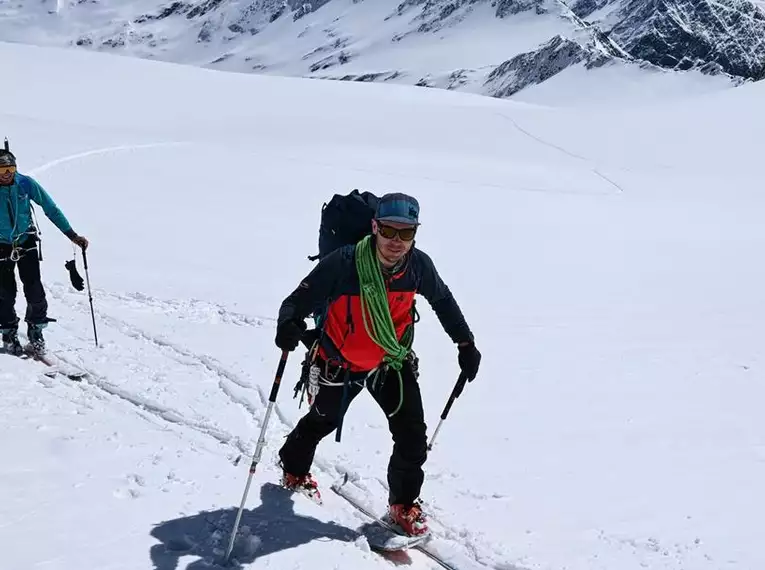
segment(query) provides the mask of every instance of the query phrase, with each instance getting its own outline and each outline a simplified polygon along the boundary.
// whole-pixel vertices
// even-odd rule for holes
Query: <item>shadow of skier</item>
[[[312,517],[300,515],[294,512],[293,493],[273,483],[267,483],[261,489],[259,506],[252,510],[244,509],[231,560],[231,568],[237,568],[273,553],[291,549],[321,539],[353,542],[359,537],[359,533],[335,523],[326,523]],[[238,508],[230,508],[213,511],[203,511],[195,515],[163,522],[153,528],[150,534],[161,542],[151,547],[150,554],[155,570],[178,570],[181,557],[191,556],[198,559],[187,565],[185,570],[206,570],[221,566]]]

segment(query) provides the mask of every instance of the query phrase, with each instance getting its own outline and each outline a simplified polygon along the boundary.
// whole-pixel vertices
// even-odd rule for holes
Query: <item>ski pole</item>
[[[440,420],[427,447],[427,451],[431,451],[435,440],[454,402],[462,392],[468,378],[461,372],[441,415]]]
[[[223,563],[227,565],[234,546],[235,539],[254,473],[259,462],[265,443],[265,434],[285,369],[289,352],[285,350],[282,353],[270,395],[260,434],[252,460],[247,481],[242,499],[235,521]]]
[[[83,247],[82,252],[84,267],[86,274],[86,279],[89,299],[94,332],[95,344],[98,348],[98,343],[96,326],[91,289],[90,284],[88,266],[87,257],[85,249]]]

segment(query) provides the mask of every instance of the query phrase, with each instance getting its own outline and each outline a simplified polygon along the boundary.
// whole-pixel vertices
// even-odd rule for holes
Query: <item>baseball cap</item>
[[[418,201],[414,197],[401,193],[389,193],[381,197],[376,207],[375,219],[381,221],[386,221],[407,224],[419,225],[419,213],[420,209]]]

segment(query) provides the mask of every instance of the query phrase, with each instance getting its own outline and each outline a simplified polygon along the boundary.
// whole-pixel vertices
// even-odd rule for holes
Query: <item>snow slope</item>
[[[232,74],[99,54],[0,43],[0,55],[18,88],[0,93],[1,122],[24,170],[43,182],[78,230],[92,240],[89,259],[100,346],[95,348],[87,295],[72,290],[64,266],[72,247],[43,217],[44,275],[55,323],[47,334],[52,349],[92,372],[93,380],[80,384],[41,377],[39,366],[2,356],[0,374],[5,437],[0,438],[0,566],[17,569],[206,569],[224,544],[242,493],[279,354],[273,343],[275,317],[280,302],[313,266],[320,207],[333,193],[359,189],[414,192],[422,203],[423,227],[417,243],[432,256],[475,331],[484,359],[479,377],[458,400],[429,458],[424,496],[442,549],[460,569],[748,570],[764,566],[759,519],[765,507],[765,421],[761,415],[765,270],[758,262],[764,243],[758,144],[764,124],[761,84],[674,102],[571,111],[434,90]],[[274,458],[283,437],[304,411],[291,397],[301,355],[292,355],[243,522],[249,533],[236,552],[243,568],[384,568],[391,564],[366,550],[356,531],[363,521],[327,489],[333,478],[351,471],[382,505],[390,439],[383,416],[367,396],[355,400],[338,445],[331,435],[320,447],[315,473],[326,490],[326,508],[280,492]],[[424,301],[416,342],[430,434],[457,375],[456,352]],[[413,551],[410,568],[433,568],[432,562]]]

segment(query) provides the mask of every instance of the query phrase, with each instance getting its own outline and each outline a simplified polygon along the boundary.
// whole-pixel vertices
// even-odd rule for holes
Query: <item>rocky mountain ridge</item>
[[[124,3],[119,0],[48,0],[32,5],[21,0],[0,0],[0,39],[74,46],[230,70],[362,81],[386,81],[477,92],[506,98],[529,86],[536,85],[575,65],[590,69],[613,65],[723,75],[736,82],[762,79],[765,72],[765,9],[751,0],[191,0],[142,0]]]

